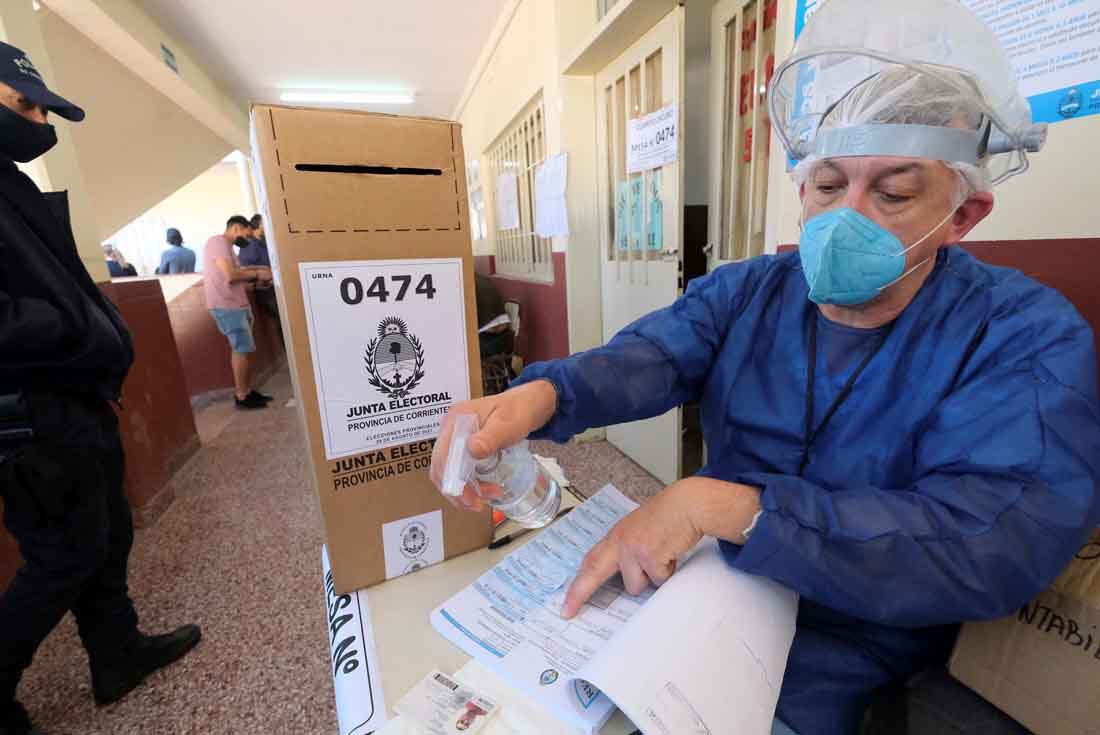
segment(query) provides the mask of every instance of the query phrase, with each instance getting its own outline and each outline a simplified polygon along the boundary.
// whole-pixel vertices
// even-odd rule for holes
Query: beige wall
[[[992,215],[974,231],[968,240],[1002,240],[1100,237],[1100,187],[1095,165],[1100,159],[1100,116],[1094,116],[1056,123],[1050,126],[1047,144],[1040,153],[1030,156],[1031,170],[1010,180],[995,190],[996,203]]]
[[[160,44],[164,44],[172,50],[177,62],[179,76],[200,96],[236,125],[239,138],[235,142],[242,147],[248,144],[248,101],[234,98],[225,92],[214,79],[205,72],[201,59],[182,42],[175,38],[154,22],[134,0],[95,0],[96,4],[122,28],[145,47],[155,57],[160,58]],[[242,37],[247,36],[247,29],[227,29],[227,32],[239,33]],[[303,5],[302,12],[310,12],[307,6]]]
[[[456,114],[463,127],[463,138],[467,159],[480,158],[525,106],[541,91],[546,114],[547,151],[551,155],[565,150],[568,154],[568,196],[570,236],[554,238],[554,252],[566,252],[568,313],[585,315],[583,319],[570,319],[570,349],[576,352],[602,343],[599,301],[598,222],[596,204],[594,81],[590,77],[570,78],[561,76],[558,31],[574,33],[587,16],[581,4],[551,0],[522,0],[506,7],[483,55],[483,64],[473,71],[473,84]],[[495,205],[491,172],[482,158],[482,183],[486,196],[489,237],[475,244],[475,255],[494,255]],[[595,28],[594,10],[586,21]]]
[[[81,260],[94,280],[101,282],[109,279],[101,248],[94,207],[80,163],[72,133],[76,125],[62,120],[58,125],[59,144],[46,155],[23,167],[42,190],[68,190],[73,231]],[[41,21],[45,11],[35,11],[29,2],[9,2],[0,7],[0,38],[24,50],[47,80],[53,81],[56,77]]]
[[[230,151],[230,145],[210,131],[185,110],[122,65],[55,14],[43,10],[42,29],[52,61],[56,87],[82,105],[88,113],[85,122],[70,127],[84,179],[93,200],[100,241],[104,239],[218,161]]]
[[[232,163],[218,163],[154,206],[110,239],[137,269],[141,275],[152,275],[160,260],[160,254],[168,247],[165,242],[165,232],[170,226],[180,230],[186,246],[196,252],[197,268],[201,270],[203,245],[210,236],[224,232],[227,218],[237,213],[250,218],[254,212],[249,209],[242,188],[237,166]]]

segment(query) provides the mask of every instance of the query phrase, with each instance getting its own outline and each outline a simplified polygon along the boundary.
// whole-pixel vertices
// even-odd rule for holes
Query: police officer
[[[102,705],[120,700],[152,672],[182,657],[198,643],[202,633],[197,626],[185,626],[168,635],[148,636],[139,632],[137,615],[127,589],[127,563],[133,537],[130,509],[123,491],[123,449],[114,407],[133,358],[132,340],[118,311],[101,293],[78,259],[65,193],[43,194],[15,165],[41,156],[57,143],[55,129],[46,120],[51,112],[76,123],[84,118],[84,111],[50,91],[29,59],[21,50],[0,42],[0,494],[4,502],[4,523],[19,543],[25,563],[0,600],[0,735],[35,733],[25,710],[15,701],[16,686],[39,645],[67,612],[72,611],[89,658],[95,701]]]

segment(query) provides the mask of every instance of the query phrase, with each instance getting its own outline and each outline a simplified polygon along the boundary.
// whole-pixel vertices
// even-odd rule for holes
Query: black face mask
[[[239,248],[243,248],[249,245],[248,240],[244,237],[237,237],[234,241],[234,245]]]
[[[0,104],[0,152],[15,161],[26,163],[39,157],[55,146],[57,142],[56,130],[53,125],[34,122]]]

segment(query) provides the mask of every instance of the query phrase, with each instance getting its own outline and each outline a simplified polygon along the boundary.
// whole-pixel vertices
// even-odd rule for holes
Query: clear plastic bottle
[[[478,430],[478,420],[475,414],[459,414],[456,419],[443,480],[443,493],[458,497],[467,483],[479,488],[480,483],[491,483],[500,487],[503,494],[498,498],[484,498],[518,525],[529,528],[538,528],[548,525],[556,516],[561,506],[561,491],[559,486],[531,454],[526,440],[497,452],[494,456],[480,461],[474,459],[467,450],[468,439]]]

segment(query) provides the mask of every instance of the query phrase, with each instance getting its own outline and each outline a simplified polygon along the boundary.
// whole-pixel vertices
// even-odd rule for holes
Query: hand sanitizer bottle
[[[475,460],[466,449],[469,438],[480,429],[476,414],[460,414],[455,417],[454,430],[443,475],[443,494],[461,497],[465,484],[471,484],[480,493],[480,483],[489,483],[499,486],[503,494],[497,498],[484,497],[486,501],[519,525],[528,528],[538,528],[548,525],[556,516],[561,506],[561,491],[558,485],[541,466],[530,452],[526,440],[501,450],[485,460]]]

